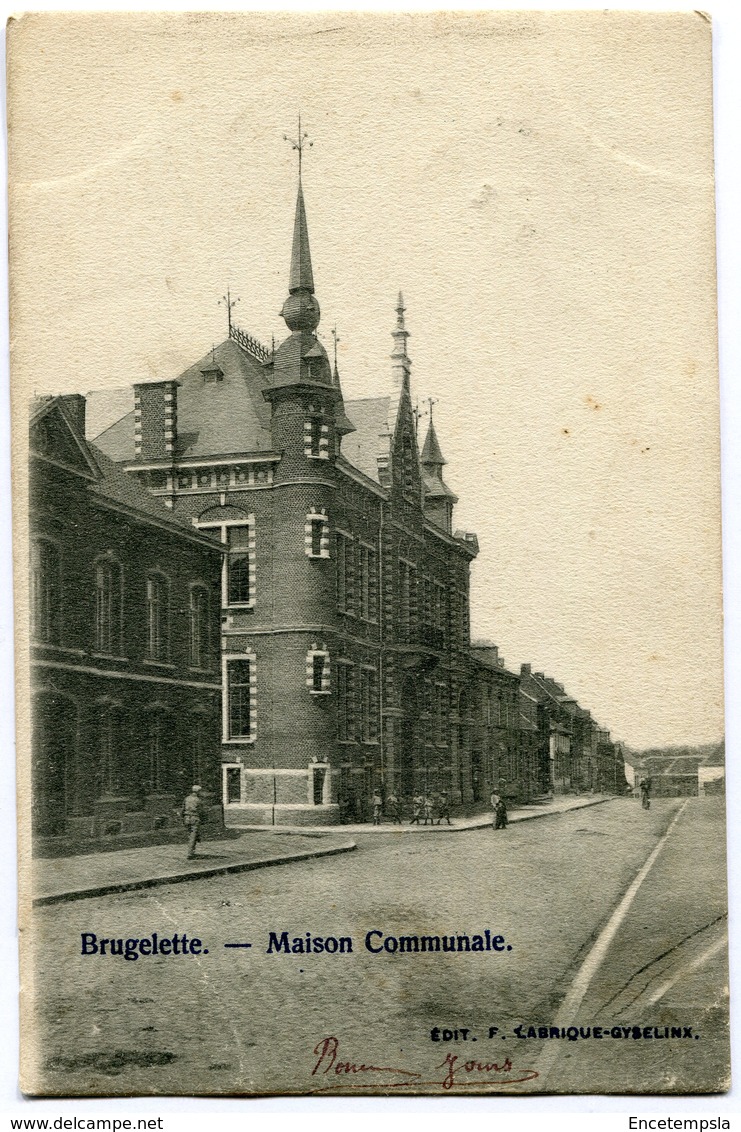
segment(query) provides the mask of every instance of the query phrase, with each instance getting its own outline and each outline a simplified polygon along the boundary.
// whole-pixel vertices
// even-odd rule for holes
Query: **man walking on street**
[[[193,785],[190,793],[185,799],[183,807],[183,821],[189,832],[187,859],[192,859],[196,854],[196,845],[200,840],[200,829],[205,817],[205,811],[200,795],[202,789],[200,785]]]

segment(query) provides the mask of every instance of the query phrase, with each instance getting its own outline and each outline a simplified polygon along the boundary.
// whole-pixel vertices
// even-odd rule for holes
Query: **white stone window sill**
[[[118,654],[99,652],[91,652],[90,656],[95,659],[102,660],[108,660],[123,663],[129,663],[131,658]]]
[[[309,689],[310,695],[317,696],[327,696],[331,695],[331,690],[329,689],[318,690],[313,688]]]
[[[223,608],[223,612],[228,613],[232,611],[251,611],[254,607],[255,602],[248,602],[246,603],[232,603]]]
[[[329,453],[321,454],[310,453],[306,453],[307,457],[314,460],[328,461],[329,457]]]
[[[146,666],[171,670],[175,670],[176,666],[175,663],[159,661],[154,659],[145,658],[142,663]]]
[[[330,557],[329,553],[323,554],[322,553],[318,554],[307,552],[306,556],[312,559],[321,560],[329,560]]]
[[[251,745],[255,744],[255,737],[222,737],[222,744],[231,746],[236,745],[238,746]]]

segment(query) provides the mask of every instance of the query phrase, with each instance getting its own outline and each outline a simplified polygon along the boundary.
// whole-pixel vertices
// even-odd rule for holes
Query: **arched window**
[[[205,586],[195,585],[190,588],[189,613],[189,661],[190,667],[198,669],[205,669],[209,667],[210,659],[209,593]]]
[[[146,658],[153,661],[166,662],[169,658],[169,584],[165,575],[153,571],[147,576],[146,591],[147,637],[146,646]]]
[[[106,655],[119,655],[121,651],[121,569],[119,563],[109,555],[97,561],[95,567],[95,594],[96,598],[95,617],[95,651]]]
[[[31,546],[31,621],[32,635],[37,641],[59,645],[61,633],[61,563],[59,550],[55,543],[44,539],[38,539]]]

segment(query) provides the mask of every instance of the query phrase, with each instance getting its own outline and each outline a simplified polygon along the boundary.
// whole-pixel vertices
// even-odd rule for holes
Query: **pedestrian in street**
[[[647,810],[650,809],[650,780],[642,779],[640,783],[641,800],[642,808]]]
[[[425,827],[428,823],[433,824],[433,801],[431,796],[429,793],[425,793],[423,801],[424,821]]]
[[[500,796],[497,788],[493,788],[490,797],[490,804],[492,812],[492,824],[495,829],[496,827],[496,818],[497,806],[500,800]]]
[[[389,817],[391,821],[400,824],[401,822],[401,810],[397,796],[392,792],[387,798],[387,809]]]
[[[508,824],[508,816],[506,802],[503,796],[500,795],[495,810],[495,820],[494,827],[496,830],[506,828]]]
[[[410,824],[420,824],[420,819],[422,815],[424,803],[424,799],[422,795],[418,794],[413,797],[412,805],[413,815]]]
[[[196,854],[196,845],[200,840],[200,830],[205,818],[205,809],[200,796],[202,788],[198,784],[191,786],[191,791],[184,801],[182,813],[184,825],[189,832],[187,859],[192,859]]]
[[[383,800],[380,791],[376,789],[373,795],[373,825],[380,825],[382,816],[383,804]]]
[[[448,792],[444,790],[438,795],[438,799],[437,814],[438,812],[437,824],[440,825],[442,820],[446,818],[448,825],[452,824],[450,816],[450,802]]]

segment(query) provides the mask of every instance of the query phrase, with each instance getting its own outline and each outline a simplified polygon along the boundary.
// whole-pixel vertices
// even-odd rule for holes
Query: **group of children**
[[[411,824],[440,824],[444,819],[451,826],[449,794],[446,790],[432,794],[416,794],[412,800],[412,813]],[[380,825],[385,811],[386,816],[389,821],[401,824],[402,820],[402,805],[398,797],[392,793],[388,795],[384,803],[381,793],[377,789],[373,796],[373,824]]]
[[[450,800],[448,792],[444,790],[430,794],[417,793],[412,800],[412,816],[410,824],[440,825],[444,819],[448,825],[452,825],[450,813]],[[385,812],[387,820],[401,825],[402,819],[402,807],[398,797],[392,793],[384,801],[380,791],[376,790],[373,795],[373,825],[381,825]],[[493,825],[495,829],[506,828],[508,822],[506,800],[495,789],[490,797],[493,813]]]

